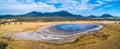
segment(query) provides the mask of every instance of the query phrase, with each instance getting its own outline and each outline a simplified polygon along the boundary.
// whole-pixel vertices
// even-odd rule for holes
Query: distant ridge
[[[68,17],[75,17],[73,16],[77,17],[75,16],[79,17],[83,17],[80,15],[75,15],[65,11],[54,12],[50,12],[44,13],[34,11],[23,15],[24,16],[41,16],[39,17],[44,16],[44,17],[47,16],[55,16]]]
[[[104,18],[111,17],[115,17],[109,14],[104,14],[101,16],[99,16]]]
[[[98,16],[93,15],[91,15],[87,17],[91,18],[96,18]]]
[[[24,16],[39,16],[43,13],[34,11],[23,15]]]
[[[54,12],[49,12],[43,13],[34,11],[32,12],[21,15],[0,15],[0,18],[7,17],[5,18],[14,17],[72,17],[85,18],[106,18],[115,17],[109,14],[104,14],[100,16],[91,15],[87,17],[86,17],[79,15],[75,15],[70,13],[66,11],[62,11]]]

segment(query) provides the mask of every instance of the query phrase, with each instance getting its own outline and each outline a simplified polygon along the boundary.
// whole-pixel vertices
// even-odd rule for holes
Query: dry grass
[[[107,24],[106,26],[105,24],[103,29],[98,32],[100,32],[108,36],[106,37],[108,38],[102,39],[104,38],[97,37],[91,34],[92,35],[89,35],[79,38],[78,41],[77,41],[73,43],[69,43],[60,45],[54,44],[45,43],[38,41],[20,41],[10,40],[2,38],[0,38],[0,41],[3,41],[8,43],[7,49],[120,49],[120,24]],[[78,21],[76,22],[41,22],[37,23],[31,22],[22,22],[22,25],[19,24],[19,23],[15,25],[14,22],[11,22],[11,25],[5,24],[7,25],[0,25],[0,35],[1,35],[0,37],[2,37],[2,34],[6,32],[7,33],[15,31],[39,31],[40,28],[45,25],[52,24],[67,23],[91,23],[93,22],[85,21]]]

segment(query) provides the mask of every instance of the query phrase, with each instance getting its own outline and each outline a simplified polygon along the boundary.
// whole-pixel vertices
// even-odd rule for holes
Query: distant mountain
[[[36,17],[34,16],[41,17],[45,16],[43,17],[48,16],[54,17],[54,16],[67,17],[83,17],[80,15],[75,15],[65,11],[54,12],[50,12],[44,13],[34,11],[23,15],[21,16],[32,16]]]
[[[58,12],[48,13],[44,13],[44,16],[74,16],[74,15],[68,12],[64,11],[60,11]]]
[[[103,14],[103,15],[98,17],[98,16],[91,15],[87,17],[86,17],[79,15],[75,15],[65,11],[51,12],[43,13],[34,11],[32,12],[21,15],[0,15],[0,18],[5,18],[18,17],[72,17],[83,18],[87,19],[92,18],[106,18],[115,17],[109,14]]]
[[[97,16],[91,15],[87,17],[91,18],[97,18]]]
[[[24,16],[39,16],[43,13],[34,11],[23,15]]]
[[[109,14],[103,14],[104,15],[100,16],[102,18],[106,18],[115,17]]]

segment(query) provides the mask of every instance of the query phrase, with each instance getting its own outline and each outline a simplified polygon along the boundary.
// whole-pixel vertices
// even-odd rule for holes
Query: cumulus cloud
[[[24,13],[27,13],[32,11],[40,11],[40,12],[53,12],[53,11],[56,11],[56,8],[55,7],[53,7],[53,5],[49,5],[42,2],[38,2],[38,3],[33,2],[33,0],[26,0],[25,2],[23,0],[20,0],[20,1],[19,0],[8,0],[8,1],[5,1],[6,0],[0,1],[1,4],[0,4],[0,6],[1,7],[0,10],[2,10],[2,11],[0,11],[1,13],[6,13],[7,14],[8,13],[8,14],[14,14],[15,13],[16,14],[17,13],[17,14],[24,14]],[[19,1],[19,2],[18,2]],[[4,12],[3,11],[4,11]]]
[[[118,1],[119,0],[97,0],[93,1],[97,3],[89,3],[89,1],[94,2],[91,0],[0,0],[0,5],[1,9],[0,7],[0,13],[3,14],[24,14],[32,11],[47,12],[53,12],[63,10],[67,11],[74,14],[81,14],[81,12],[87,12],[85,11],[91,12],[89,11],[94,11],[94,9],[98,9],[96,7],[102,8],[103,5],[106,7],[110,7],[110,5],[108,6],[106,3],[106,1],[109,2],[114,1]],[[58,7],[57,9],[58,3],[60,7]]]

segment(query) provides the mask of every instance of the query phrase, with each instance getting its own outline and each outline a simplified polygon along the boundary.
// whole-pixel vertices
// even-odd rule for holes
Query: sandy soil
[[[1,36],[0,41],[7,42],[8,44],[7,49],[120,49],[120,37],[119,39],[120,35],[120,24],[103,24],[104,28],[101,30],[99,32],[106,35],[106,36],[105,38],[97,37],[91,34],[92,35],[89,35],[79,38],[78,41],[77,41],[73,43],[69,43],[61,45],[53,44],[45,43],[41,42],[37,41],[39,42],[33,41],[21,41],[13,40],[2,38],[2,34],[5,33],[15,32],[18,31],[16,32],[27,31],[36,31],[36,32],[40,30],[41,27],[47,25],[52,24],[67,23],[78,23],[76,24],[83,23],[94,23],[97,21],[80,21],[72,22],[67,21],[63,22],[37,22],[39,23],[31,22],[22,22],[22,23],[21,25],[18,21],[16,24],[13,22],[11,22],[11,24],[0,25],[0,34]]]

